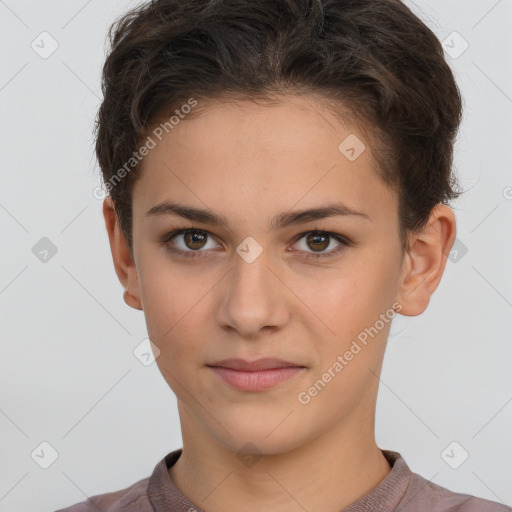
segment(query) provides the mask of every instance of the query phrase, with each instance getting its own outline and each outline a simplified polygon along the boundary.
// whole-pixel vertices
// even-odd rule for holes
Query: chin
[[[231,436],[222,430],[216,434],[221,436],[219,440],[222,444],[235,453],[242,455],[279,455],[293,450],[300,446],[307,441],[304,437],[299,435],[294,429],[286,428],[284,423],[278,426],[282,418],[277,421],[269,421],[265,423],[258,428],[253,424],[239,425],[235,428],[230,428],[226,426],[226,430],[233,435]]]
[[[234,438],[230,438],[227,442],[226,447],[241,457],[248,455],[255,457],[278,455],[286,453],[294,449],[297,444],[296,440],[289,445],[279,440],[275,440],[271,441],[265,438],[265,434],[260,437],[248,436],[242,436]]]

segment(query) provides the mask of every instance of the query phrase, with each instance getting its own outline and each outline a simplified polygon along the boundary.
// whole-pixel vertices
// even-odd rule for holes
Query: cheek
[[[343,267],[331,271],[320,280],[316,280],[314,293],[304,288],[305,302],[308,306],[329,329],[323,329],[326,334],[325,340],[331,340],[328,344],[329,352],[333,353],[346,348],[364,330],[374,325],[381,315],[389,311],[395,299],[396,295],[398,264],[394,251],[374,251],[369,250],[356,253],[346,263]],[[388,329],[383,329],[383,337]]]
[[[208,294],[216,281],[207,277],[199,278],[196,271],[195,276],[177,266],[152,264],[148,262],[139,276],[139,284],[144,310],[144,314],[149,337],[161,349],[161,355],[171,353],[176,357],[186,349],[187,358],[193,357],[195,348],[193,340],[201,340],[200,331],[204,331],[209,312],[204,309],[208,307]]]

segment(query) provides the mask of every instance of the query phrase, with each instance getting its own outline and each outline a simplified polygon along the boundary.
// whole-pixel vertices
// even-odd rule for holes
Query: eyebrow
[[[285,228],[292,225],[309,222],[320,219],[336,216],[356,216],[364,219],[370,222],[370,217],[364,212],[353,209],[342,203],[335,203],[319,207],[297,211],[285,212],[273,218],[270,223],[271,229],[277,230]],[[179,216],[186,219],[216,226],[228,228],[228,221],[224,216],[218,215],[209,210],[200,209],[167,201],[163,201],[149,209],[146,213],[147,216],[155,216],[172,215]]]

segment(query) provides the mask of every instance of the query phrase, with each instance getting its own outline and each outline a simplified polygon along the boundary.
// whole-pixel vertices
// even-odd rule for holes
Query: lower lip
[[[290,367],[253,371],[244,371],[221,367],[209,367],[226,382],[237,389],[245,391],[263,391],[271,388],[282,382],[287,380],[301,372],[307,369],[303,367]]]

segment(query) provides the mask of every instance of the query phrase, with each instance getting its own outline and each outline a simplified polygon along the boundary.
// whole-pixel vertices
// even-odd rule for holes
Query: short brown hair
[[[298,91],[314,93],[330,101],[334,110],[348,114],[353,121],[367,128],[379,146],[371,149],[377,159],[379,176],[398,191],[400,231],[403,251],[407,242],[407,232],[423,228],[434,205],[458,198],[457,181],[452,171],[453,145],[462,115],[462,100],[452,72],[444,57],[443,48],[436,36],[411,10],[398,0],[152,0],[126,13],[111,25],[108,36],[110,51],[103,68],[102,89],[104,96],[96,121],[96,154],[105,184],[113,184],[113,178],[141,145],[150,127],[192,98],[229,100],[229,96],[257,100]],[[141,164],[133,164],[133,171],[109,189],[125,237],[133,251],[131,194],[132,186],[141,171]]]

